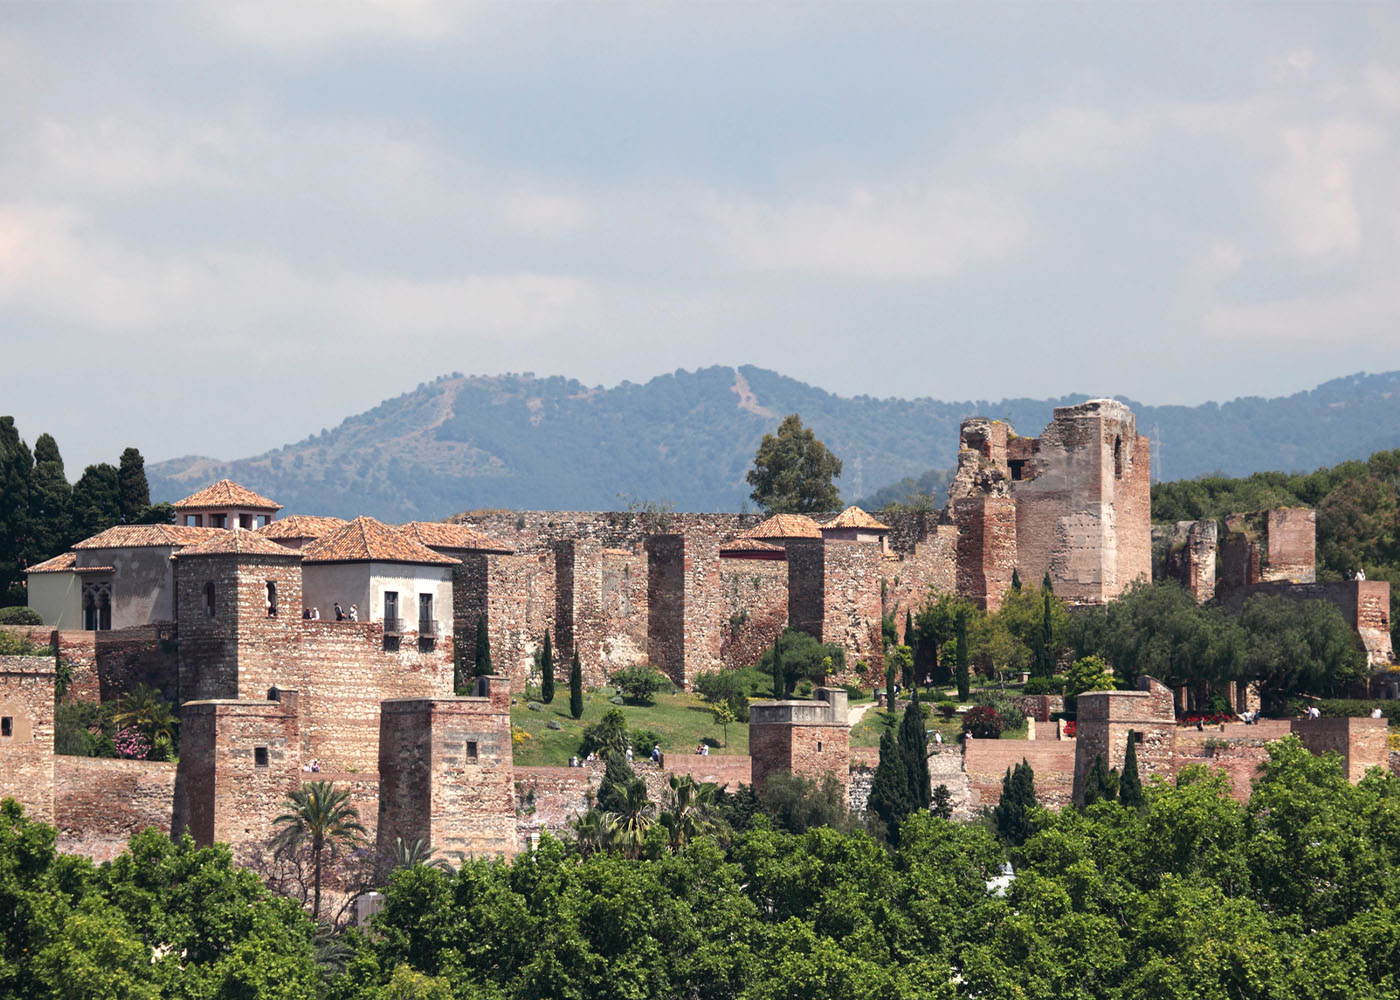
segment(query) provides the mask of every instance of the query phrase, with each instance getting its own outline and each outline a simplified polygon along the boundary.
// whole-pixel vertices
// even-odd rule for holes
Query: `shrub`
[[[42,647],[37,645],[26,636],[20,635],[0,629],[0,655],[9,656],[52,656],[54,651],[51,647],[46,646]]]
[[[1031,677],[1025,685],[1023,690],[1025,695],[1058,695],[1064,693],[1065,685],[1065,678],[1057,676],[1045,677]]]
[[[946,720],[950,719],[957,713],[957,704],[952,701],[947,700],[937,703],[936,708],[940,715]]]
[[[640,705],[653,705],[655,693],[669,681],[653,668],[644,664],[627,668],[612,675],[610,681],[627,702]]]
[[[865,698],[867,689],[856,685],[847,684],[842,686],[846,692],[850,701],[859,700]]]
[[[1006,725],[995,709],[988,705],[977,705],[964,714],[962,722],[962,733],[977,739],[998,739]]]
[[[1324,699],[1316,703],[1323,717],[1368,717],[1377,706],[1381,709],[1383,717],[1393,724],[1400,719],[1400,700]]]
[[[12,606],[0,608],[0,625],[40,626],[44,624],[42,617],[32,609],[26,606]]]
[[[630,742],[625,717],[619,709],[614,708],[607,711],[600,722],[585,729],[579,752],[579,757],[586,757],[591,753],[602,755],[609,753],[622,754]]]
[[[1000,691],[984,691],[977,694],[975,698],[975,704],[991,707],[1001,719],[1004,727],[1010,729],[1019,728],[1024,724],[1025,713],[1020,706],[1016,704],[1011,697]]]
[[[815,688],[815,684],[808,678],[804,678],[799,681],[795,687],[794,692],[798,698],[805,699],[810,698]]]
[[[694,688],[709,704],[727,703],[736,720],[747,722],[749,715],[748,698],[758,687],[762,679],[757,669],[750,667],[743,670],[724,670],[701,673],[695,680]]]
[[[55,712],[55,753],[75,756],[98,757],[115,757],[116,753],[112,740],[117,728],[111,719],[113,705],[104,706],[95,702],[77,701],[58,705]]]
[[[662,737],[656,732],[649,730],[637,730],[630,733],[631,742],[635,755],[642,757],[649,757],[654,747],[662,744]]]

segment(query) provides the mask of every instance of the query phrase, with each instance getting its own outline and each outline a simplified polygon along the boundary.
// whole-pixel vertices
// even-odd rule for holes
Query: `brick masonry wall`
[[[1138,741],[1136,751],[1140,776],[1145,784],[1155,774],[1170,780],[1174,774],[1176,726],[1172,691],[1152,678],[1143,678],[1138,691],[1087,692],[1079,696],[1077,706],[1076,751],[1074,773],[1074,801],[1081,801],[1084,780],[1098,755],[1103,754],[1110,768],[1123,768],[1128,734],[1133,731]]]
[[[1307,508],[1272,509],[1266,513],[1266,556],[1261,561],[1261,574],[1264,581],[1286,581],[1296,583],[1313,583],[1316,578],[1316,557],[1315,550],[1316,512]]]
[[[760,702],[751,707],[749,738],[752,783],[757,786],[774,774],[789,773],[820,780],[827,774],[835,776],[844,787],[848,786],[851,762],[849,739],[850,730],[845,711],[845,693],[838,691],[827,695],[837,701],[836,708],[820,700],[809,702]]]
[[[47,657],[24,656],[20,657],[0,657],[0,717],[8,721],[9,735],[0,735],[0,798],[13,797],[22,804],[31,818],[47,823],[54,822],[54,659]]]
[[[841,680],[853,676],[857,660],[865,660],[873,676],[883,676],[884,663],[881,639],[881,585],[884,563],[879,547],[873,543],[829,540],[823,543],[824,608],[821,640],[843,647],[846,654],[846,670],[837,676]]]
[[[720,613],[725,618],[727,629],[722,640],[720,655],[724,668],[742,668],[756,663],[786,627],[788,610],[788,568],[785,560],[761,560],[728,558],[720,562],[720,590],[723,601]]]
[[[684,536],[675,534],[650,536],[646,541],[648,560],[648,658],[651,665],[668,674],[675,683],[683,683],[685,673],[685,593],[686,557]]]
[[[1033,769],[1035,790],[1038,802],[1050,808],[1061,808],[1071,802],[1074,785],[1076,741],[972,740],[965,745],[962,760],[968,786],[967,809],[972,816],[999,803],[1005,772],[1025,759]]]
[[[1009,496],[972,495],[953,500],[953,520],[957,527],[956,591],[991,612],[999,609],[1003,595],[1010,586],[1013,573],[1024,557],[1020,554],[1016,502]]]
[[[1334,751],[1341,755],[1343,770],[1350,782],[1359,782],[1369,768],[1378,767],[1385,769],[1388,765],[1387,720],[1366,718],[1324,718],[1292,720],[1291,731],[1298,736],[1308,750],[1316,755]]]
[[[61,853],[79,854],[100,862],[112,860],[125,850],[131,836],[151,826],[166,834],[170,832],[176,769],[175,763],[78,757],[58,755],[54,759],[55,806],[58,832],[57,848]]]
[[[1176,730],[1174,768],[1177,773],[1185,766],[1204,765],[1225,774],[1230,779],[1232,796],[1238,801],[1247,802],[1252,790],[1252,782],[1259,774],[1260,768],[1268,758],[1268,744],[1287,733],[1286,723],[1281,733],[1273,727],[1236,725],[1211,726],[1203,731],[1186,728]]]

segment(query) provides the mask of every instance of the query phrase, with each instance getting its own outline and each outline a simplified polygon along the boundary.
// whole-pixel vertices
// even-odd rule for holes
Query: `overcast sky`
[[[236,459],[297,439],[447,371],[558,373],[605,385],[708,364],[760,364],[844,395],[993,399],[1084,392],[1166,403],[1290,393],[1342,374],[1400,368],[1400,5],[1155,3],[731,4],[209,4],[0,2],[0,413],[13,413],[26,440],[54,432],[73,477],[135,443],[151,462],[192,452]]]

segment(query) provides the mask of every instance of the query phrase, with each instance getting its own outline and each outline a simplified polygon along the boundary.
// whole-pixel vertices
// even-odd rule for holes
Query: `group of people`
[[[333,610],[335,621],[358,622],[358,606],[352,602],[348,612],[343,611],[340,604],[336,602]],[[320,620],[322,616],[318,607],[303,607],[303,620]]]
[[[319,773],[321,769],[318,758],[314,758],[307,764],[303,765],[302,770],[303,772],[314,773]]]
[[[696,755],[707,756],[709,755],[709,748],[706,743],[698,744],[694,752]]]

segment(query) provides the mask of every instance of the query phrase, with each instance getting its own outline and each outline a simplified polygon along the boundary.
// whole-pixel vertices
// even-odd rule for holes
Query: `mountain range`
[[[677,510],[741,510],[747,503],[746,474],[763,434],[772,432],[785,414],[796,413],[845,464],[838,484],[846,500],[891,498],[890,484],[906,479],[931,483],[931,470],[955,467],[959,422],[973,414],[1005,419],[1021,434],[1039,435],[1055,408],[1092,398],[1078,393],[1056,399],[946,402],[929,399],[842,397],[760,367],[716,367],[602,388],[562,377],[446,375],[343,421],[339,426],[263,454],[229,461],[195,455],[147,465],[154,500],[175,500],[219,478],[229,477],[285,504],[284,513],[369,514],[385,520],[434,519],[476,508],[615,509],[662,504]],[[1260,470],[1304,471],[1400,445],[1400,372],[1349,375],[1283,398],[1250,397],[1196,406],[1148,406],[1124,398],[1137,414],[1139,431],[1152,437],[1154,478],[1184,479],[1217,472],[1239,477]]]

